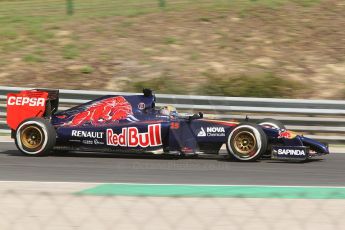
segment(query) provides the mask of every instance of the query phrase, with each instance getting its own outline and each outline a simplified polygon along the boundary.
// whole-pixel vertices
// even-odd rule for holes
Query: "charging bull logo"
[[[282,130],[279,132],[279,136],[277,137],[281,138],[292,139],[296,137],[297,135],[297,134],[291,131],[286,130]]]
[[[125,98],[121,96],[116,97],[108,98],[95,103],[89,107],[84,111],[75,115],[69,125],[78,126],[82,125],[86,123],[90,123],[93,125],[100,125],[105,123],[114,122],[124,119],[131,115],[133,115],[132,108],[130,104]]]

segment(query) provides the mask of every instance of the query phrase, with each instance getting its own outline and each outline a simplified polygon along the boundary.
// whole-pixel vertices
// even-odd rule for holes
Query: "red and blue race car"
[[[144,88],[143,95],[131,95],[127,96],[115,95],[105,96],[63,111],[58,111],[59,101],[59,91],[34,89],[7,95],[7,123],[10,128],[17,147],[23,154],[33,156],[41,156],[46,155],[53,151],[93,151],[131,153],[136,154],[146,152],[150,152],[179,155],[218,154],[224,143],[230,158],[239,161],[255,161],[265,156],[274,159],[280,160],[303,161],[315,156],[329,154],[328,145],[316,141],[285,129],[284,125],[280,122],[272,119],[265,119],[258,123],[216,120],[204,118],[202,113],[191,115],[179,115],[174,106],[164,106],[160,108],[155,108],[156,98],[152,91]]]

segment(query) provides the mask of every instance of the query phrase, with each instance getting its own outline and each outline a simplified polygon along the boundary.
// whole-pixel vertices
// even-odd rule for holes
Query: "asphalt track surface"
[[[345,186],[345,154],[340,153],[328,155],[306,163],[288,163],[268,160],[250,163],[232,162],[224,158],[206,157],[195,159],[175,159],[159,156],[129,156],[109,154],[89,153],[80,153],[56,154],[46,157],[27,157],[20,154],[12,143],[0,143],[0,181],[21,181],[96,182],[105,183],[109,182],[128,183],[200,184],[252,185],[310,186]]]

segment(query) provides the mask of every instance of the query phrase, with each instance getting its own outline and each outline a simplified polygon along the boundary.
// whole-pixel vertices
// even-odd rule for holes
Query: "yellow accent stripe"
[[[216,120],[208,119],[202,119],[202,120],[211,122],[220,123],[234,124],[238,124],[241,122],[237,122],[233,121],[234,122],[230,121]]]

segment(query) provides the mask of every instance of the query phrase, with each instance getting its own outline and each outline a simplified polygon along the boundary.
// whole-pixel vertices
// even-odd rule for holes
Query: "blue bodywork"
[[[155,95],[141,95],[119,96],[113,95],[105,96],[89,102],[61,112],[56,113],[52,117],[52,123],[56,129],[57,135],[57,148],[65,149],[88,150],[101,150],[115,152],[135,152],[152,151],[162,149],[167,153],[179,152],[180,153],[218,153],[222,145],[228,141],[228,136],[233,129],[240,124],[239,122],[205,119],[201,116],[197,115],[191,116],[173,116],[161,115],[155,105]],[[282,130],[266,127],[262,127],[268,139],[269,146],[285,146],[306,147],[314,152],[314,155],[321,155],[329,153],[328,146],[306,137],[297,135],[292,138],[281,137]]]

